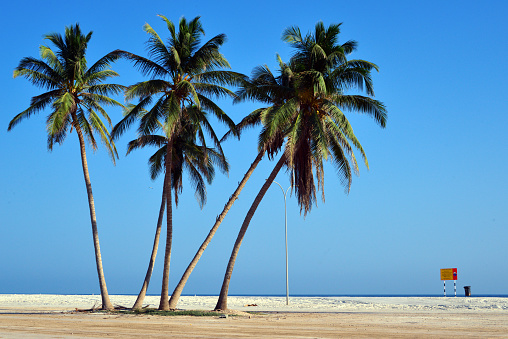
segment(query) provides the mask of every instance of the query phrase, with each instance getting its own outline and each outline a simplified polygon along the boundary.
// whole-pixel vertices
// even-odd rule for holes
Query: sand
[[[285,306],[285,298],[275,297],[229,297],[229,308],[245,312],[255,312],[224,318],[219,316],[207,317],[180,316],[176,317],[71,312],[77,308],[89,308],[100,303],[100,296],[30,295],[7,295],[0,295],[0,338],[163,338],[322,338],[368,338],[445,337],[450,338],[469,337],[508,338],[508,298],[473,298],[456,297],[439,298],[409,297],[336,297],[290,298],[290,305]],[[178,306],[182,309],[212,310],[218,297],[183,296]],[[135,296],[110,296],[114,305],[130,306],[134,302]],[[158,297],[147,297],[146,304],[158,305]]]

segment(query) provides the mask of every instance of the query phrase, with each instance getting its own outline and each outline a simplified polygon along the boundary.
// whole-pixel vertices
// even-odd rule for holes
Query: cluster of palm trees
[[[132,124],[137,124],[138,137],[128,143],[128,152],[147,146],[155,146],[156,150],[149,160],[151,178],[164,174],[161,203],[152,252],[143,285],[133,308],[141,308],[151,278],[164,217],[166,212],[166,237],[162,287],[159,310],[174,309],[189,277],[207,246],[258,164],[266,154],[271,160],[281,153],[275,166],[260,190],[246,216],[235,242],[215,310],[227,309],[228,288],[239,249],[251,220],[264,195],[281,169],[287,168],[302,212],[307,215],[316,199],[316,191],[321,190],[324,199],[324,161],[331,160],[346,191],[350,189],[353,172],[358,173],[358,165],[353,150],[358,149],[368,167],[365,153],[343,111],[354,111],[370,115],[382,127],[386,126],[386,107],[374,98],[371,72],[378,67],[369,61],[348,59],[357,46],[354,40],[339,44],[340,23],[326,27],[319,21],[314,31],[303,36],[298,27],[290,27],[283,32],[283,38],[295,51],[287,64],[277,55],[279,69],[276,75],[266,65],[255,67],[250,77],[232,71],[228,62],[219,50],[227,38],[223,33],[203,43],[204,30],[198,16],[191,21],[181,18],[177,26],[161,14],[171,35],[165,42],[150,25],[145,24],[144,29],[148,35],[148,58],[116,49],[88,67],[85,55],[92,33],[83,34],[78,24],[65,28],[65,35],[51,34],[45,36],[55,47],[40,46],[40,59],[28,57],[22,59],[14,72],[14,77],[21,76],[48,91],[31,99],[30,106],[10,120],[9,130],[25,118],[46,109],[50,111],[47,119],[48,149],[52,149],[54,143],[62,143],[67,134],[75,130],[79,140],[83,170],[88,197],[97,269],[101,292],[103,309],[112,309],[103,271],[91,184],[86,160],[85,139],[94,150],[97,146],[95,136],[99,135],[114,161],[118,156],[114,143]],[[172,198],[177,205],[181,190],[184,168],[195,190],[200,207],[206,202],[206,182],[211,183],[217,168],[226,173],[229,168],[220,143],[230,136],[240,137],[243,128],[261,125],[257,156],[220,214],[170,297],[169,292],[169,274],[172,239]],[[148,80],[128,86],[103,83],[118,74],[109,68],[112,63],[121,58],[129,60]],[[229,97],[236,103],[252,99],[263,105],[235,124],[213,99]],[[109,132],[103,120],[112,125],[103,105],[121,106],[125,115]],[[211,114],[230,129],[223,138],[218,138],[208,118]],[[137,103],[124,105],[110,97],[123,93],[127,102]],[[367,94],[347,94],[350,90]]]

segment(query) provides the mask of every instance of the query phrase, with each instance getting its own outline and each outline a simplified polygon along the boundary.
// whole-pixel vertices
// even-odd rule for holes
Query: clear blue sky
[[[30,98],[42,91],[21,78],[13,79],[11,73],[23,56],[37,56],[43,33],[64,32],[64,27],[79,21],[84,31],[94,31],[87,55],[90,63],[117,47],[146,56],[143,23],[148,22],[164,37],[168,36],[166,27],[156,14],[164,14],[173,21],[200,15],[208,38],[224,32],[229,38],[222,50],[235,70],[248,74],[256,65],[267,64],[275,69],[275,52],[287,60],[292,51],[279,39],[284,28],[296,24],[306,33],[320,20],[326,24],[343,22],[341,38],[358,40],[360,46],[354,56],[377,63],[381,72],[374,76],[376,98],[387,104],[389,115],[388,127],[383,131],[367,116],[353,115],[349,118],[369,158],[370,170],[362,166],[349,195],[345,195],[331,165],[325,168],[326,203],[320,202],[305,219],[301,216],[294,196],[288,199],[290,286],[291,294],[440,294],[439,268],[458,267],[458,292],[463,293],[462,285],[471,285],[474,293],[507,295],[508,265],[508,182],[506,172],[508,155],[507,68],[504,64],[508,50],[508,4],[504,1],[426,1],[322,1],[311,4],[301,1],[259,1],[244,3],[236,1],[91,1],[85,2],[53,1],[42,3],[33,0],[2,5],[0,84],[3,108],[0,117],[0,293],[99,293],[87,203],[75,132],[50,153],[46,150],[45,112],[33,117],[7,132],[8,121],[28,106]],[[110,294],[137,294],[142,282],[151,248],[160,201],[162,182],[149,180],[147,160],[152,150],[140,151],[125,157],[126,144],[136,135],[131,130],[116,143],[121,157],[114,167],[103,148],[88,155],[106,277]],[[238,258],[230,288],[230,294],[285,294],[283,197],[279,187],[272,185],[254,217]],[[239,141],[229,140],[224,146],[231,165],[229,177],[219,174],[208,190],[208,203],[201,211],[187,182],[178,207],[174,212],[174,234],[170,289],[174,286],[256,154],[257,130],[250,131]],[[184,290],[184,294],[217,294],[236,235],[250,204],[274,164],[266,159],[258,168],[208,248]],[[127,85],[143,79],[129,63],[122,61],[112,67],[122,75],[117,82]],[[224,100],[220,104],[236,122],[259,105],[253,102],[234,106]],[[163,253],[161,249],[148,293],[159,294]],[[284,172],[275,179],[287,188],[290,180]],[[120,121],[121,111],[110,110],[114,122]]]

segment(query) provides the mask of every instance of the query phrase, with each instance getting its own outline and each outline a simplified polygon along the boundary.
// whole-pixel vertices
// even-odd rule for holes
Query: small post
[[[456,293],[456,280],[454,280],[454,290],[455,298],[457,296]]]
[[[444,282],[444,297],[446,297],[446,281],[442,281]]]

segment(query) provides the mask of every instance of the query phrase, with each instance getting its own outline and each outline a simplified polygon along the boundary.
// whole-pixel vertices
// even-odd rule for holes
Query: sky
[[[370,170],[360,163],[360,176],[354,177],[350,193],[346,194],[330,162],[325,167],[325,202],[320,201],[304,219],[294,196],[288,195],[289,286],[291,295],[412,294],[442,294],[443,284],[438,273],[441,268],[458,267],[457,291],[463,295],[463,286],[471,286],[473,294],[508,294],[505,283],[508,279],[508,184],[507,91],[508,68],[502,63],[508,53],[507,1],[361,1],[323,0],[312,6],[302,1],[144,1],[90,1],[86,2],[50,1],[43,4],[30,0],[2,5],[0,88],[3,104],[0,123],[0,293],[99,294],[87,200],[76,134],[72,132],[62,145],[49,152],[46,145],[45,112],[26,120],[7,133],[8,121],[28,106],[31,97],[43,92],[22,78],[13,79],[12,72],[23,56],[37,57],[44,33],[63,33],[66,26],[79,22],[84,32],[94,31],[86,53],[89,64],[116,48],[146,56],[144,24],[148,23],[165,39],[169,34],[158,13],[176,22],[183,16],[190,19],[200,15],[207,39],[224,32],[229,39],[221,49],[235,71],[249,74],[254,67],[265,64],[276,70],[276,52],[287,61],[293,50],[280,39],[283,29],[297,24],[306,33],[320,20],[326,25],[342,22],[340,41],[358,40],[358,49],[351,57],[368,60],[377,64],[381,70],[373,76],[376,99],[384,102],[388,110],[388,126],[383,130],[368,116],[348,112],[348,117],[368,157]],[[116,142],[120,157],[114,167],[104,148],[88,154],[104,268],[109,294],[137,294],[143,281],[150,254],[161,198],[162,180],[150,181],[147,160],[154,150],[148,149],[125,155],[127,143],[137,136],[133,127]],[[259,130],[253,129],[245,133],[240,141],[231,139],[223,145],[231,167],[228,176],[218,172],[212,185],[207,187],[208,201],[201,211],[189,182],[185,181],[179,205],[173,212],[174,231],[170,284],[172,290],[227,201],[255,157]],[[230,294],[285,295],[284,202],[282,191],[275,183],[268,191],[251,222],[238,256],[229,290]],[[253,199],[276,163],[264,158],[222,224],[185,287],[183,294],[218,294],[236,236]],[[236,123],[260,105],[251,101],[233,106],[229,100],[219,100],[220,105]],[[125,60],[112,65],[121,76],[114,81],[126,86],[145,79]],[[148,293],[160,294],[164,251],[162,243]],[[275,181],[289,188],[289,174],[281,170]],[[114,124],[121,119],[120,109],[109,109]],[[227,130],[215,121],[217,135]],[[453,292],[452,282],[446,288]]]

